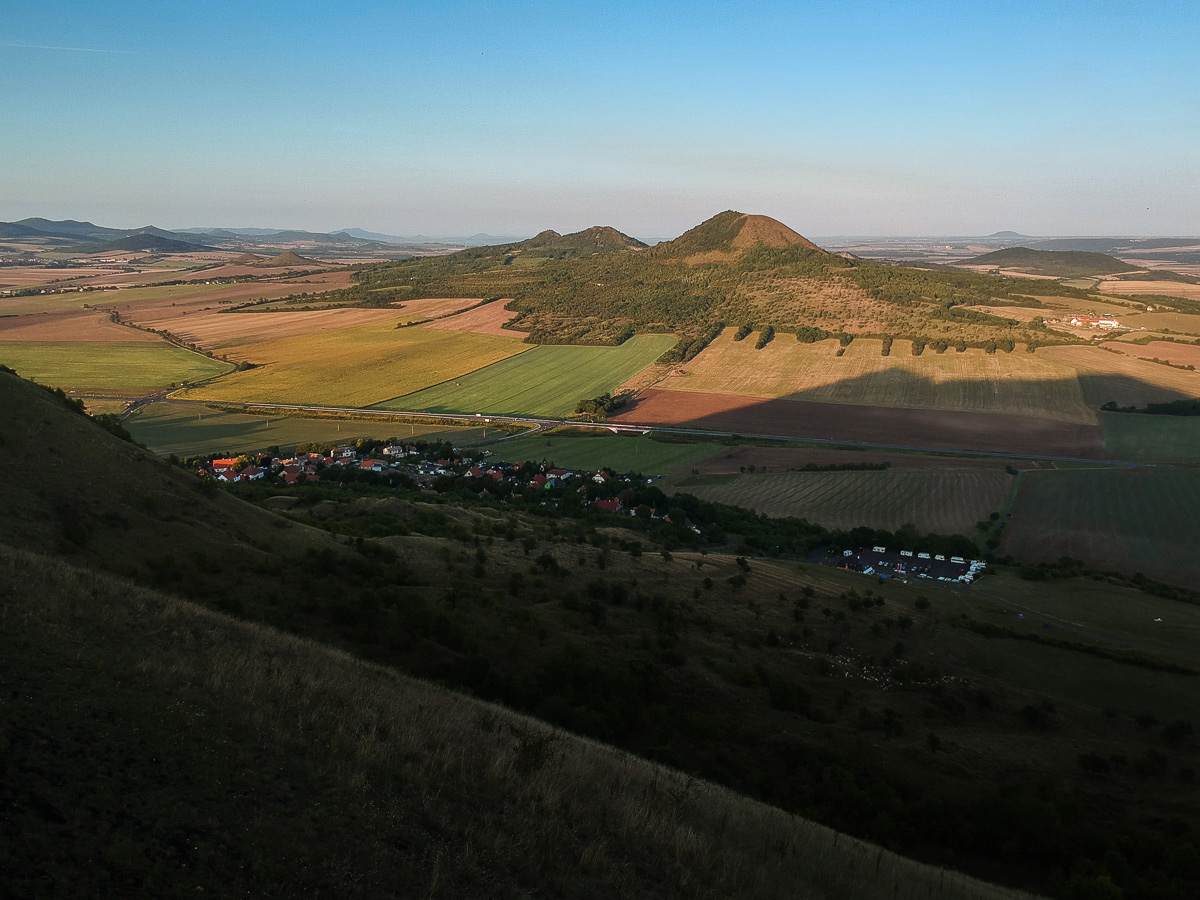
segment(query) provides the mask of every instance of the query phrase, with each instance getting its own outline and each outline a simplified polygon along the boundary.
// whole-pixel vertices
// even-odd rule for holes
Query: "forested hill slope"
[[[696,262],[728,261],[736,256],[737,252],[761,245],[773,248],[796,247],[821,252],[819,247],[792,229],[772,218],[760,215],[749,215],[730,210],[714,216],[672,241],[655,246],[650,254],[659,259],[690,259]]]
[[[1059,277],[1077,277],[1112,274],[1133,271],[1138,268],[1113,257],[1100,253],[1072,250],[1054,251],[1015,247],[988,253],[962,261],[963,265],[989,266],[1014,269],[1031,274]]]

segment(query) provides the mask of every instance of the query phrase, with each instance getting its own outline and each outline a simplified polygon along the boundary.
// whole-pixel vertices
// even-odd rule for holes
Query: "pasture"
[[[250,361],[258,366],[188,393],[188,399],[297,403],[319,405],[363,407],[466,375],[481,367],[533,349],[515,340],[494,336],[394,327],[393,320],[317,333],[259,340],[245,339],[223,351],[233,359]],[[270,318],[283,313],[262,314],[268,325]]]
[[[444,413],[481,413],[499,415],[566,417],[572,415],[579,401],[610,392],[647,366],[676,343],[671,335],[637,335],[616,347],[592,346],[538,346],[530,348],[509,339],[461,332],[444,332],[431,329],[404,329],[449,340],[454,344],[468,340],[507,341],[527,352],[418,392],[396,396],[378,407]]]
[[[654,440],[650,436],[604,433],[575,433],[567,431],[511,439],[489,447],[494,457],[516,463],[527,461],[540,462],[544,460],[563,468],[593,470],[608,467],[618,472],[637,472],[649,475],[670,474],[712,456],[719,447],[710,443],[670,443]]]
[[[57,342],[22,341],[18,342],[0,342],[0,362],[14,369],[22,376],[49,386],[82,392],[111,392],[124,395],[144,395],[178,384],[214,377],[230,370],[230,365],[163,342]]]
[[[681,369],[687,374],[668,376],[658,384],[661,389],[858,405],[1016,413],[1079,423],[1095,421],[1072,370],[1045,357],[1042,353],[1028,354],[1022,347],[1011,353],[988,354],[980,349],[938,354],[928,347],[920,357],[911,356],[911,342],[895,340],[889,357],[882,357],[880,340],[857,339],[837,358],[838,341],[828,340],[812,344],[799,343],[792,335],[780,334],[762,350],[755,349],[756,334],[734,342],[732,329],[726,329],[715,341]]]
[[[895,530],[910,522],[923,532],[977,534],[975,523],[1002,509],[1014,479],[1002,470],[946,468],[942,469],[829,472],[696,476],[677,482],[674,488],[707,500],[745,507],[773,517],[795,516],[830,528],[845,529],[862,526]]]
[[[343,419],[251,414],[235,412],[203,406],[165,401],[144,406],[125,420],[124,424],[137,440],[162,455],[173,453],[181,457],[214,453],[232,455],[263,450],[277,445],[286,453],[302,442],[352,442],[359,438],[383,439],[394,436],[404,440],[427,440],[446,439],[458,444],[466,444],[482,439],[482,429],[422,425],[375,419]]]
[[[1200,418],[1172,416],[1116,413],[1101,413],[1099,418],[1103,432],[1107,456],[1113,459],[1200,463]]]
[[[1200,543],[1200,518],[1194,512],[1200,505],[1200,472],[1169,470],[1136,469],[1132,470],[1080,470],[1028,472],[1023,477],[1012,517],[1004,532],[1000,550],[1022,563],[1053,562],[1065,555],[1081,560],[1097,570],[1137,573],[1194,588],[1200,578],[1200,560],[1195,552]]]

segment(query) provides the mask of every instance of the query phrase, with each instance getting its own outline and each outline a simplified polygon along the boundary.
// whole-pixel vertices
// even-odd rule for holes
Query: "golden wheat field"
[[[257,368],[231,374],[210,385],[188,392],[189,399],[292,403],[341,406],[366,406],[453,379],[532,348],[514,339],[496,336],[397,327],[390,320],[317,333],[259,340],[244,338],[226,345],[222,352],[234,360],[253,363]],[[282,314],[261,314],[264,319]]]
[[[882,357],[880,340],[857,339],[837,358],[838,341],[829,340],[811,344],[799,343],[792,335],[780,334],[762,350],[755,349],[756,333],[734,342],[732,329],[726,329],[714,342],[681,369],[687,374],[668,375],[658,386],[662,389],[864,405],[1016,413],[1093,424],[1095,414],[1089,409],[1072,368],[1047,357],[1042,351],[1031,355],[1020,346],[1015,352],[988,354],[979,349],[938,354],[928,347],[920,357],[912,356],[910,341],[895,340],[889,357]]]
[[[1075,369],[1087,403],[1093,407],[1098,407],[1111,401],[1121,406],[1141,406],[1149,402],[1161,402],[1200,396],[1200,373],[1187,371],[1128,356],[1120,351],[1108,351],[1098,347],[1076,346],[1046,347],[1038,351],[1038,355],[1058,364]]]

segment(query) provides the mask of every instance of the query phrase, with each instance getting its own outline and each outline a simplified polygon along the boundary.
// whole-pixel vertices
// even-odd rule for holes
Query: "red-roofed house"
[[[620,511],[621,507],[620,501],[615,499],[610,500],[598,500],[595,505],[599,509],[606,512],[615,513]]]
[[[232,470],[237,468],[238,460],[235,458],[212,459],[211,467],[214,472],[219,472],[227,470]]]

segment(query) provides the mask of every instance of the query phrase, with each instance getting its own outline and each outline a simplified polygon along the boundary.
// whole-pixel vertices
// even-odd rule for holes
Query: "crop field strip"
[[[667,335],[637,335],[616,347],[592,346],[533,346],[512,343],[528,350],[518,356],[418,392],[397,396],[376,406],[381,408],[450,413],[564,417],[572,415],[578,402],[616,389],[619,385],[650,364],[675,343],[674,337]],[[429,329],[410,329],[428,335],[438,335],[455,343],[466,339],[504,341],[510,339],[460,332],[442,332]]]
[[[229,289],[229,285],[187,284],[86,291],[69,291],[64,293],[14,297],[0,297],[0,314],[13,315],[60,311],[66,309],[80,309],[86,306],[105,307],[156,300],[186,299]]]
[[[304,442],[330,442],[349,443],[359,438],[418,440],[448,439],[459,445],[472,443],[483,438],[483,428],[453,428],[394,422],[251,414],[165,401],[144,406],[125,420],[124,424],[137,440],[160,454],[176,454],[182,457],[209,453],[236,454],[261,450],[276,445],[287,451]]]
[[[230,371],[229,365],[163,342],[55,342],[22,341],[18,342],[0,342],[0,362],[14,369],[23,376],[53,387],[83,391],[112,392],[124,395],[144,395],[179,383],[203,380]]]
[[[333,308],[320,310],[267,313],[241,312],[203,312],[181,317],[148,321],[146,326],[169,330],[178,337],[213,350],[233,348],[249,343],[257,344],[290,337],[303,337],[354,326],[384,322],[395,325],[398,319],[395,310]]]
[[[513,339],[493,336],[395,327],[395,312],[390,320],[319,333],[256,341],[247,339],[222,351],[232,359],[250,361],[260,367],[236,373],[188,394],[188,399],[291,403],[365,407],[451,379],[458,379],[484,366],[534,349]]]
[[[1200,472],[1175,470],[1082,470],[1028,473],[1023,477],[1011,520],[1006,528],[999,552],[1023,562],[1056,561],[1064,555],[1083,560],[1096,569],[1144,573],[1152,577],[1192,588],[1200,578],[1200,560],[1196,553],[1200,538]]]
[[[795,516],[832,528],[851,528],[862,525],[894,531],[909,522],[924,532],[975,534],[975,523],[1002,508],[1013,479],[1004,471],[946,469],[911,471],[904,470],[762,474],[746,474],[726,483],[705,484],[702,479],[685,479],[678,489],[707,500],[746,507],[773,517]]]
[[[1200,417],[1189,417],[1118,413],[1100,413],[1100,422],[1104,435],[1107,456],[1113,459],[1190,463],[1200,463]]]
[[[1118,347],[1122,353],[1135,358],[1152,360],[1156,358],[1164,360],[1176,365],[1187,365],[1200,366],[1200,346],[1193,344],[1185,344],[1168,341],[1152,341],[1147,344],[1133,344],[1125,342],[1115,342],[1109,346]]]
[[[607,434],[580,436],[552,434],[517,438],[494,445],[489,448],[497,458],[516,463],[527,461],[541,462],[545,460],[563,468],[592,470],[609,467],[619,472],[633,471],[649,475],[668,475],[713,455],[717,445],[706,443],[670,443],[657,441],[647,436]]]
[[[163,338],[144,331],[114,323],[108,314],[99,310],[84,310],[80,309],[12,317],[0,317],[0,341],[84,342],[161,343]]]
[[[890,357],[881,356],[881,341],[857,339],[837,358],[838,341],[828,340],[812,344],[798,343],[792,335],[780,334],[762,350],[755,349],[755,333],[736,343],[732,329],[726,329],[713,343],[681,368],[688,374],[666,377],[658,386],[662,389],[862,405],[1016,413],[1082,423],[1094,423],[1094,413],[1088,408],[1073,369],[1019,349],[1011,353],[988,354],[979,349],[938,354],[928,347],[920,357],[911,356],[911,342],[895,340]]]

